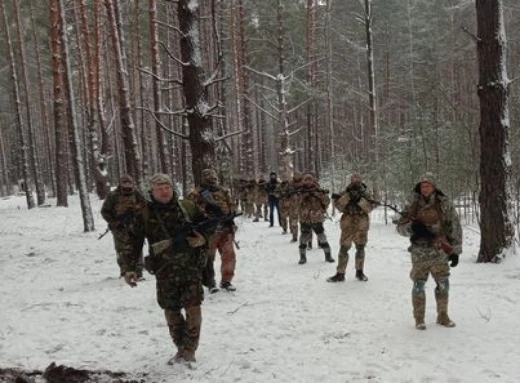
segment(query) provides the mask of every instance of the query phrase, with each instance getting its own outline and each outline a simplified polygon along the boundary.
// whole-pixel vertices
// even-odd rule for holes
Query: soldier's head
[[[126,193],[132,192],[134,188],[134,181],[133,179],[130,175],[126,174],[120,178],[120,180],[119,184],[122,191]]]
[[[272,181],[276,181],[277,180],[277,176],[276,172],[271,172],[269,178],[270,176],[270,180]]]
[[[153,199],[158,202],[163,204],[167,204],[171,202],[174,197],[174,192],[173,183],[171,179],[168,175],[161,173],[157,173],[151,177],[149,182],[150,186],[150,193]]]
[[[353,184],[361,184],[362,182],[362,177],[360,173],[352,173],[350,177],[350,183]]]
[[[218,182],[218,179],[216,171],[212,169],[204,169],[201,174],[202,182],[203,185],[207,185],[216,186]]]
[[[314,186],[316,182],[314,175],[311,173],[304,173],[302,176],[302,183],[304,187],[309,187],[307,188]]]
[[[296,183],[301,183],[302,179],[302,174],[300,172],[296,171],[294,171],[293,176],[293,181]]]
[[[424,174],[416,185],[414,189],[417,193],[420,193],[423,197],[428,198],[435,192],[437,188],[434,175],[433,174],[428,172]]]

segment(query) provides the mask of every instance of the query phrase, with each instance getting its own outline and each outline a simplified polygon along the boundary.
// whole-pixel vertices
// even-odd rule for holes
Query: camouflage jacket
[[[138,260],[137,255],[141,250],[146,237],[150,253],[162,259],[165,264],[170,264],[172,269],[182,272],[186,275],[197,276],[205,263],[205,247],[193,248],[185,241],[165,246],[161,252],[153,254],[154,245],[171,239],[177,231],[183,229],[188,225],[196,224],[206,220],[206,216],[190,201],[179,201],[174,198],[169,204],[162,204],[155,201],[148,202],[142,210],[136,217],[131,233],[133,239],[124,244],[121,254],[122,272],[135,271]],[[208,240],[211,233],[198,230]]]
[[[206,212],[207,216],[214,217],[225,215],[234,214],[236,209],[235,205],[227,190],[219,186],[203,185],[197,187],[188,195],[188,199],[194,202],[200,210]]]
[[[324,222],[327,209],[330,203],[330,199],[326,191],[316,186],[309,188],[303,188],[299,193],[300,198],[298,202],[299,203],[298,210],[300,214],[300,221],[303,223],[320,223]]]
[[[259,180],[256,189],[256,201],[254,201],[258,204],[267,204],[268,199],[266,187],[268,183],[264,180]]]
[[[333,203],[335,208],[347,215],[368,215],[373,208],[373,205],[368,201],[371,199],[367,191],[366,185],[362,183],[356,187],[354,184],[350,184],[345,191],[340,194],[338,198],[335,198]]]
[[[116,229],[121,229],[130,227],[138,213],[143,209],[146,204],[146,199],[140,193],[135,190],[129,193],[124,193],[119,186],[118,188],[108,194],[101,208],[101,215],[110,226],[118,227]]]
[[[400,235],[411,237],[412,245],[411,251],[413,252],[414,245],[421,245],[420,241],[414,241],[412,230],[412,221],[416,220],[424,224],[437,240],[446,240],[453,248],[453,253],[458,254],[462,254],[462,229],[457,211],[453,205],[449,200],[438,188],[428,199],[421,197],[420,193],[414,193],[412,200],[405,208],[397,225],[397,230]]]

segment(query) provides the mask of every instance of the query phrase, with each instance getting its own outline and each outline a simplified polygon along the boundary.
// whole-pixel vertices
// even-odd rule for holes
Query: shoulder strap
[[[187,223],[193,223],[192,220],[191,215],[189,211],[190,206],[190,201],[180,200],[177,202],[179,207],[182,212]]]

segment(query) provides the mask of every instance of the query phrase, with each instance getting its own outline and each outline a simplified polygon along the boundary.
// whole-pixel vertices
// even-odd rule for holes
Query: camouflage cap
[[[434,173],[427,172],[421,177],[418,183],[418,184],[425,183],[425,182],[431,184],[435,189],[437,185],[436,186],[435,178],[433,174]]]
[[[305,172],[307,173],[303,173],[302,178],[302,180],[310,180],[314,181],[315,179],[314,174],[313,174],[309,172]]]
[[[201,173],[202,180],[205,181],[209,180],[210,179],[217,179],[217,174],[215,170],[211,169],[203,169]]]
[[[130,175],[126,174],[122,175],[124,176],[121,176],[120,180],[120,184],[122,184],[126,182],[130,182],[133,183],[134,181],[134,180]]]
[[[156,173],[150,178],[149,183],[149,189],[152,190],[155,185],[162,184],[168,184],[173,187],[173,183],[171,178],[167,175],[163,173]]]

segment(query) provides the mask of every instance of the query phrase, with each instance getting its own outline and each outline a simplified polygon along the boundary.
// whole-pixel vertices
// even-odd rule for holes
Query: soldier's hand
[[[131,287],[136,287],[137,285],[137,283],[138,277],[136,272],[126,272],[124,276],[125,283],[126,283]]]
[[[457,266],[459,262],[459,255],[457,254],[452,254],[448,256],[448,260],[450,264],[450,268],[451,266],[452,268]]]
[[[191,248],[197,248],[205,245],[206,243],[206,239],[198,232],[194,230],[191,234],[187,236],[187,240]]]

